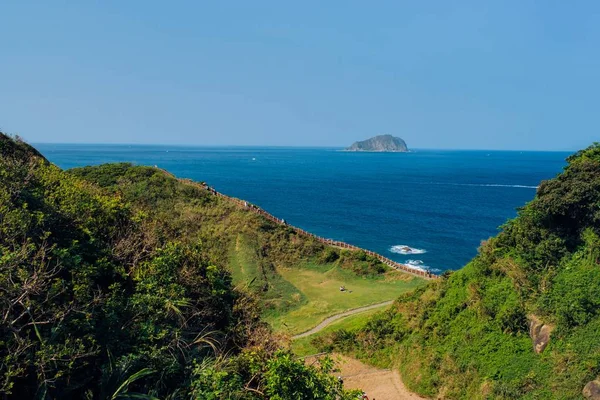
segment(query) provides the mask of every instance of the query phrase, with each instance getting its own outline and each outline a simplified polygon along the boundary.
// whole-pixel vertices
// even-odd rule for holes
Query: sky
[[[462,149],[575,150],[600,140],[600,1],[508,1],[259,1],[46,1],[8,0],[0,2],[0,129],[34,142],[290,146],[343,146],[381,133],[402,137],[412,148]]]

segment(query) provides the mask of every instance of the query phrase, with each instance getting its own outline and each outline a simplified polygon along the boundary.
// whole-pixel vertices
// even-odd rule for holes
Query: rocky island
[[[356,142],[344,150],[347,151],[356,151],[379,152],[407,152],[408,149],[404,140],[400,138],[389,135],[381,135],[362,141]]]

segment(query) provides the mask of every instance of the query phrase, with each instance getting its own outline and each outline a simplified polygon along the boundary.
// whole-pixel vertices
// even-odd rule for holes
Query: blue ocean
[[[169,146],[37,144],[37,148],[50,160],[62,168],[69,168],[113,162],[130,162],[140,165],[160,166],[178,176],[206,182],[221,192],[247,200],[294,225],[321,236],[343,241],[380,253],[394,260],[436,272],[459,269],[475,255],[480,242],[497,233],[500,225],[516,215],[516,209],[532,199],[540,182],[553,177],[563,169],[568,153],[553,152],[458,151],[416,150],[409,153],[354,153],[325,148],[193,147]]]

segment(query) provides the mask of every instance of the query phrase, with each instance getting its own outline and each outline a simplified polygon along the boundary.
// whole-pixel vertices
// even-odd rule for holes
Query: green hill
[[[157,168],[134,166],[130,164],[107,164],[99,166],[73,169],[67,172],[101,187],[120,197],[154,222],[146,231],[147,235],[160,241],[164,237],[176,237],[184,243],[202,243],[203,251],[213,263],[231,272],[234,286],[257,297],[264,317],[277,331],[294,334],[308,330],[329,316],[350,309],[394,299],[401,294],[422,285],[425,281],[389,269],[376,259],[365,254],[326,246],[311,237],[298,234],[293,228],[274,223],[225,198],[215,196],[199,184],[186,180],[180,180]],[[338,288],[345,285],[352,293],[341,293]]]
[[[294,333],[309,329],[328,316],[352,308],[391,299],[424,284],[423,280],[391,270],[365,253],[330,247],[214,194],[201,184],[176,178],[164,170],[122,163],[62,171],[29,145],[0,133],[0,309],[3,320],[0,326],[0,395],[7,398],[115,399],[119,398],[276,399],[336,399],[350,396],[329,373],[333,366],[327,359],[321,367],[307,366],[295,359],[264,319],[281,331]],[[355,295],[331,289],[345,283]]]
[[[370,275],[380,267],[372,260],[353,261],[354,255],[342,254],[263,218],[212,195],[199,184],[181,181],[158,169],[117,164],[66,172],[48,162],[37,151],[21,141],[0,133],[0,382],[0,397],[19,399],[124,399],[128,398],[209,399],[349,399],[352,393],[343,391],[339,382],[329,374],[333,366],[328,359],[318,368],[295,360],[261,319],[261,303],[283,311],[294,304],[293,291],[274,271],[272,264],[296,265],[300,260],[335,260],[337,268],[350,268]],[[245,241],[255,270],[249,271],[244,260],[239,282],[234,283],[229,266],[232,245],[237,237]]]
[[[554,179],[541,183],[534,200],[518,211],[518,217],[505,224],[501,233],[483,244],[477,257],[462,269],[399,299],[390,311],[376,315],[361,331],[340,330],[317,342],[321,349],[337,348],[377,364],[398,365],[404,381],[411,390],[431,397],[475,399],[491,398],[506,399],[581,399],[583,387],[600,375],[600,145],[595,145],[570,157],[564,171]],[[592,383],[587,386],[586,393],[597,385]]]

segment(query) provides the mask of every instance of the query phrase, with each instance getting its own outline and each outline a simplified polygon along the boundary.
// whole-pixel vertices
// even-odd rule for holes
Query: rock
[[[550,340],[550,335],[553,329],[553,327],[549,325],[545,324],[541,321],[534,315],[529,315],[529,333],[531,338],[533,342],[533,347],[534,351],[538,354],[542,353],[547,346]]]
[[[594,400],[600,400],[600,379],[595,379],[597,380],[591,381],[585,385],[582,392],[583,396],[587,399]]]
[[[391,135],[381,135],[368,139],[368,140],[356,142],[344,150],[349,151],[359,151],[382,152],[407,152],[408,150],[406,144],[403,139],[395,137]]]

